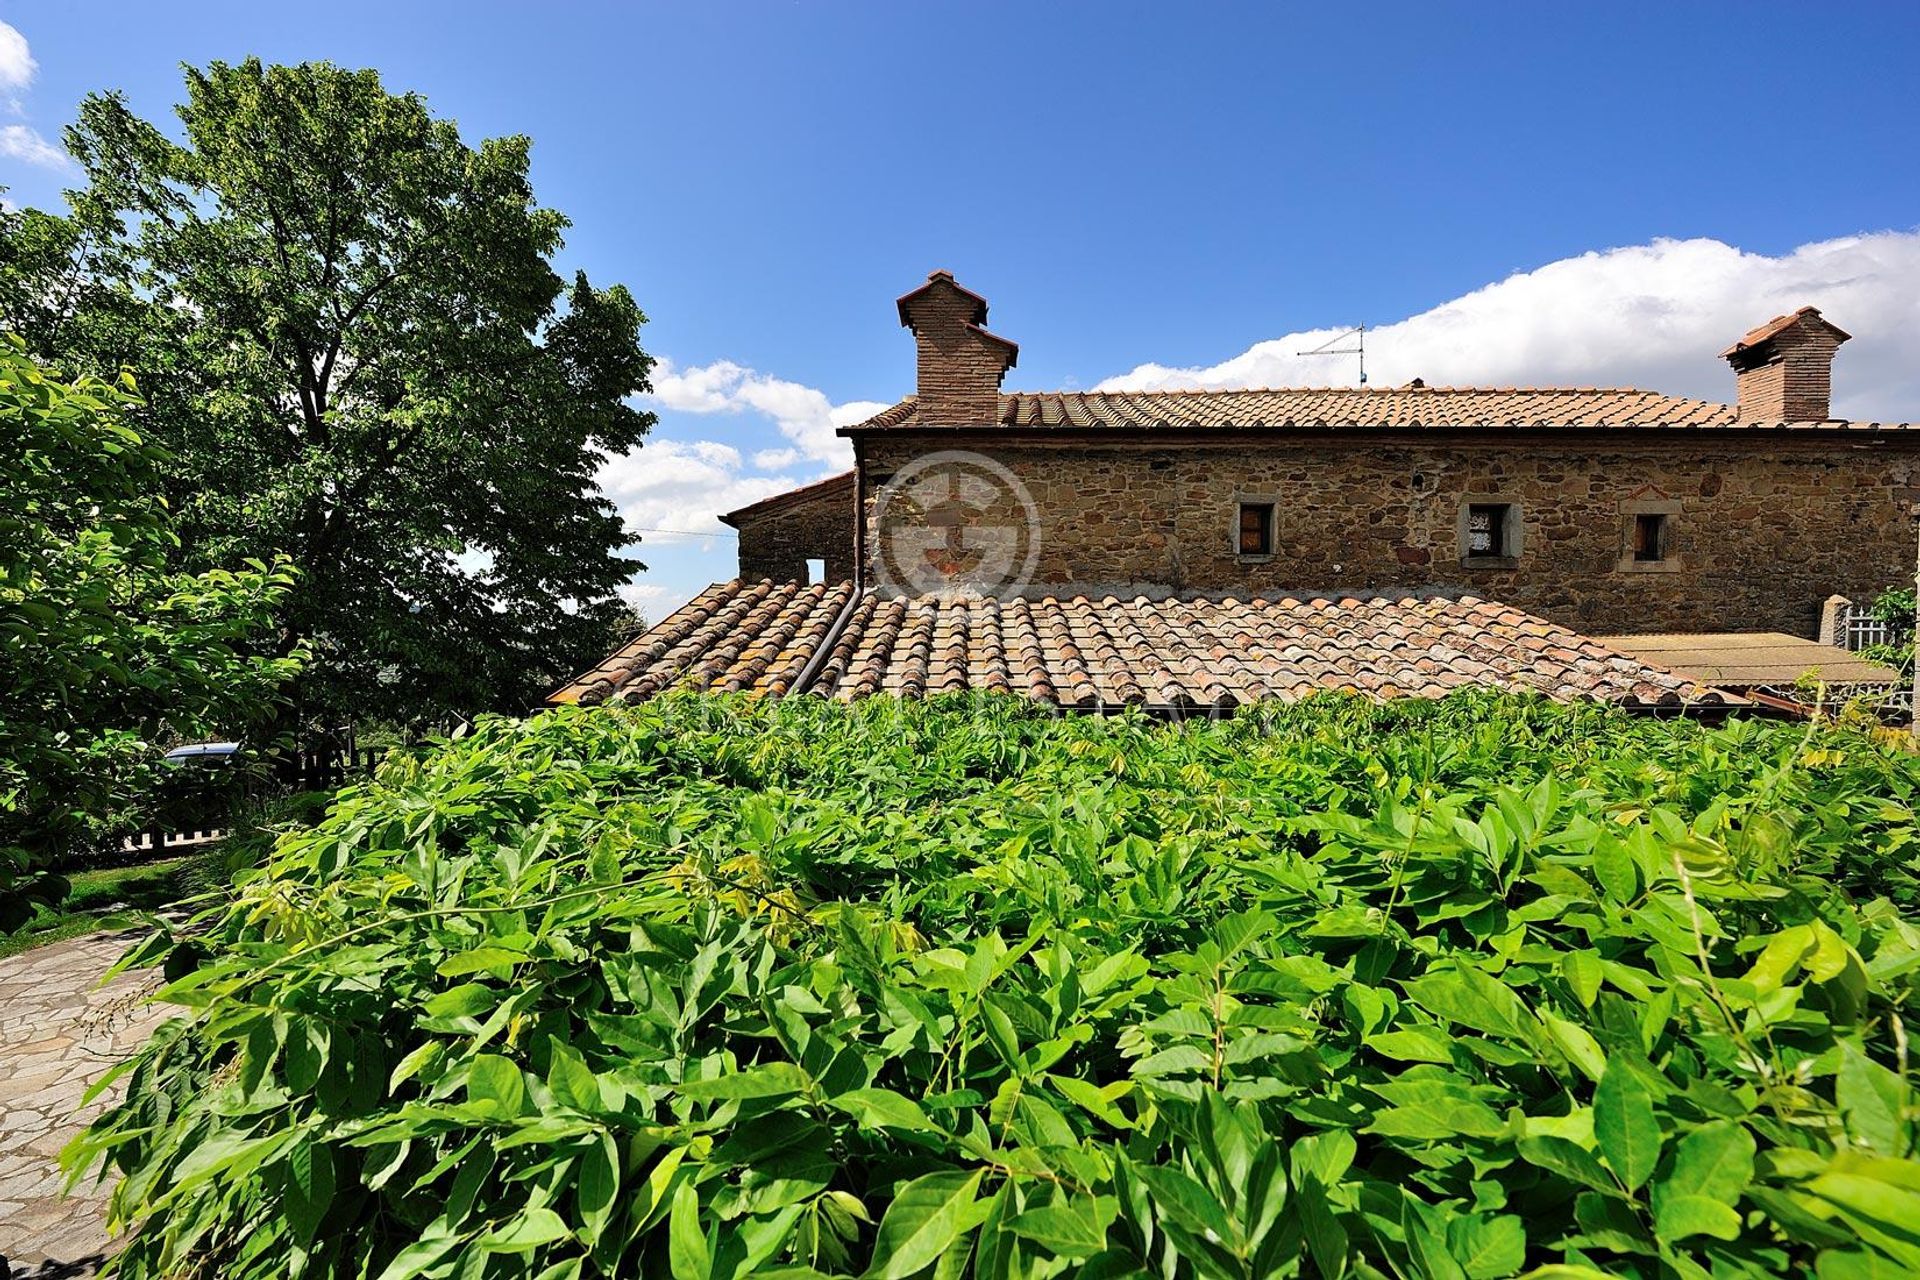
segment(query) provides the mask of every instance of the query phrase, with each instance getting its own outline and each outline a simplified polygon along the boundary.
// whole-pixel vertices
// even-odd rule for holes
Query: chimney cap
[[[1851,335],[1824,319],[1819,310],[1811,306],[1803,306],[1788,314],[1777,316],[1766,323],[1751,330],[1720,354],[1722,359],[1732,359],[1747,351],[1772,342],[1787,332],[1801,328],[1823,330],[1838,344],[1850,340]]]
[[[936,269],[928,274],[926,282],[897,298],[897,305],[902,325],[911,328],[910,303],[920,297],[943,287],[961,295],[975,304],[968,320],[975,325],[984,325],[987,317],[987,302],[984,297],[958,284],[952,272],[945,269]]]
[[[902,326],[918,331],[913,314],[917,300],[939,291],[949,291],[967,300],[971,305],[967,318],[967,327],[980,337],[1002,349],[1007,369],[1017,365],[1018,344],[987,330],[984,326],[987,316],[987,303],[984,297],[958,284],[951,271],[938,269],[929,273],[926,282],[896,299]]]

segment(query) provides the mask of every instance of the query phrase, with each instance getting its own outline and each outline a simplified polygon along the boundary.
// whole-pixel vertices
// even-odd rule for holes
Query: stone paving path
[[[103,1221],[105,1186],[65,1198],[57,1157],[65,1142],[106,1105],[103,1099],[82,1113],[78,1104],[90,1084],[145,1038],[166,1012],[141,1000],[156,985],[152,973],[124,975],[105,988],[97,986],[101,975],[140,934],[137,930],[71,939],[0,960],[0,1258],[12,1263],[14,1280],[46,1280],[93,1275],[110,1248]]]

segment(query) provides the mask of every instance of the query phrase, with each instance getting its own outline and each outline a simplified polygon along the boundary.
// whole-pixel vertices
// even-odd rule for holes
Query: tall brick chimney
[[[1831,366],[1836,349],[1851,336],[1823,318],[1818,310],[1809,306],[1776,318],[1748,333],[1721,354],[1735,369],[1739,419],[1744,422],[1819,421],[1830,418]]]
[[[925,284],[897,299],[901,323],[913,331],[917,349],[916,422],[944,426],[983,426],[997,423],[999,389],[1004,373],[1017,362],[1018,345],[984,329],[987,312],[985,299],[958,285],[949,271],[932,271]]]

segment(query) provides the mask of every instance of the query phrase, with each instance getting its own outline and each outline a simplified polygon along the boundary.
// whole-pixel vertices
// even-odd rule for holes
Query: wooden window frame
[[[1642,574],[1674,573],[1685,569],[1684,557],[1675,550],[1675,538],[1678,519],[1683,513],[1683,502],[1671,499],[1645,499],[1620,502],[1618,561],[1616,567],[1619,572]],[[1638,535],[1641,519],[1650,516],[1660,517],[1662,521],[1661,556],[1657,559],[1641,559],[1637,551]]]
[[[1230,550],[1235,560],[1241,563],[1265,563],[1275,558],[1277,542],[1279,501],[1276,496],[1264,494],[1236,494],[1233,509],[1234,515],[1229,532]],[[1250,552],[1244,550],[1242,539],[1244,521],[1249,508],[1260,508],[1264,510],[1264,551]]]

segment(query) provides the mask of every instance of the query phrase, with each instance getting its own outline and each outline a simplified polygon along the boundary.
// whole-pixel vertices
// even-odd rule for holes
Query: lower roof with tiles
[[[1642,708],[1709,708],[1743,701],[1516,609],[1468,596],[1289,596],[1275,599],[901,598],[856,592],[854,585],[731,581],[710,588],[548,699],[551,704],[643,699],[676,687],[780,697],[806,677],[805,692],[845,699],[882,694],[908,696],[975,690],[1017,694],[1066,707],[1231,707],[1269,699],[1294,700],[1320,690],[1348,690],[1377,699],[1440,696],[1470,685],[1534,691],[1560,701],[1588,699]],[[851,612],[836,636],[833,626],[851,601]]]

